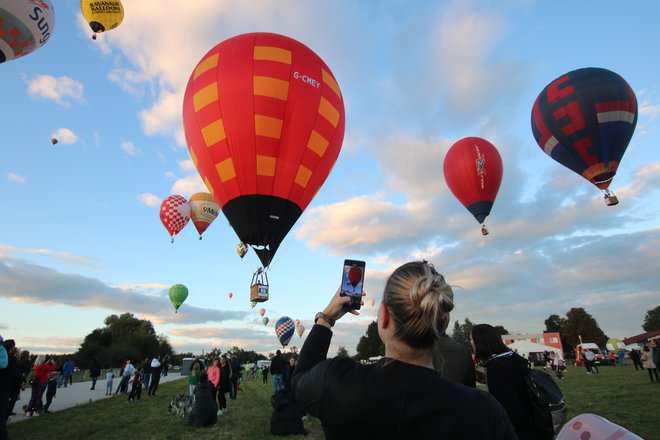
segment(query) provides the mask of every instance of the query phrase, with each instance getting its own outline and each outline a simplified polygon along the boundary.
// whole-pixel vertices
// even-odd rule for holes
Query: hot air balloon
[[[228,298],[231,299],[233,298],[233,293],[231,292],[229,293],[228,294]]]
[[[58,139],[53,137],[52,139],[51,137],[51,143],[52,145],[56,145],[58,143]]]
[[[190,207],[186,199],[179,195],[171,195],[162,202],[160,210],[160,217],[161,221],[171,236],[171,242],[174,243],[174,236],[178,234],[183,229],[190,219]]]
[[[120,25],[124,17],[124,12],[122,4],[120,0],[108,0],[104,1],[90,0],[81,0],[80,5],[81,11],[85,19],[94,33],[92,37],[95,41],[96,34],[114,29]]]
[[[491,143],[484,139],[476,137],[466,137],[453,144],[446,154],[443,165],[444,177],[449,188],[454,195],[468,210],[482,226],[482,234],[487,236],[488,230],[483,223],[485,219],[490,213],[501,183],[503,171],[502,159],[498,151]]]
[[[354,266],[349,269],[348,276],[348,280],[351,285],[352,285],[354,289],[357,285],[362,279],[362,277],[363,273],[361,268],[356,266]]]
[[[169,290],[169,297],[171,302],[175,309],[175,313],[177,313],[179,308],[183,303],[186,299],[188,295],[188,290],[186,286],[181,284],[174,284]]]
[[[50,0],[11,0],[0,2],[0,63],[19,58],[41,48],[50,38],[54,30],[55,19],[53,6]]]
[[[185,91],[183,107],[183,119],[187,144],[192,158],[202,179],[243,243],[253,246],[264,267],[268,267],[280,244],[327,178],[338,156],[343,139],[345,119],[343,99],[338,84],[329,68],[311,49],[290,37],[269,33],[250,33],[233,37],[218,44],[203,57],[192,73]]]
[[[248,246],[241,242],[239,242],[236,249],[237,249],[237,253],[240,257],[242,259],[247,254],[249,249]]]
[[[250,307],[253,308],[256,306],[257,302],[251,301],[250,303]]]
[[[283,347],[286,347],[290,341],[293,335],[295,330],[295,326],[293,320],[286,316],[279,318],[275,326],[275,331],[278,338]]]
[[[372,307],[376,306],[375,305],[375,300],[374,298],[370,298],[368,301],[369,305]]]
[[[296,318],[295,322],[294,322],[296,327],[298,327],[300,325],[300,321],[297,319]]]
[[[300,338],[304,334],[305,330],[305,327],[302,325],[298,325],[297,328],[297,332]]]
[[[201,192],[192,195],[189,201],[192,221],[199,234],[199,238],[201,241],[203,232],[206,230],[219,214],[219,207],[215,202],[212,196],[208,193]]]
[[[269,322],[269,318],[267,317],[263,317],[262,321],[264,326],[266,326],[268,323]]]
[[[259,313],[262,317],[263,317],[265,313],[265,309],[264,308],[260,308]]]
[[[533,106],[531,118],[532,131],[538,144],[544,152],[561,164],[570,169],[604,191],[604,198],[608,206],[617,204],[618,200],[608,188],[615,174],[635,129],[638,115],[638,108],[635,94],[626,81],[619,75],[606,69],[598,68],[582,68],[564,74],[547,85],[539,95]]]

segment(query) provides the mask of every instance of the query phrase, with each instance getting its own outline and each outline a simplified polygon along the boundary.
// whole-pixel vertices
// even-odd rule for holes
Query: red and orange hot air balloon
[[[502,159],[498,151],[491,143],[484,139],[476,137],[466,137],[454,143],[445,156],[443,167],[445,180],[449,188],[454,195],[470,212],[482,226],[482,234],[487,236],[488,230],[483,223],[485,219],[490,213],[502,181],[503,169]]]
[[[202,179],[243,243],[253,246],[265,268],[269,265],[281,242],[324,183],[337,159],[343,141],[345,121],[343,99],[338,84],[331,71],[321,58],[305,45],[286,36],[269,33],[250,33],[233,37],[215,46],[198,63],[187,84],[183,106],[183,117],[186,139],[192,159]]]
[[[354,267],[351,267],[348,273],[348,280],[351,285],[355,288],[362,278],[363,273],[361,268],[356,266],[352,266]]]
[[[259,310],[259,314],[263,317],[265,313],[265,308],[260,308]]]

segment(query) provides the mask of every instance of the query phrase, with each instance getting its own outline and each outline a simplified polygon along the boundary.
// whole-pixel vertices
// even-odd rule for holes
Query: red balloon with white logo
[[[443,167],[444,175],[447,185],[456,198],[461,202],[482,226],[482,234],[487,236],[488,230],[483,223],[485,219],[490,213],[501,183],[503,174],[503,166],[501,157],[495,146],[488,141],[478,137],[466,137],[454,143],[445,156]]]
[[[162,202],[160,209],[160,219],[171,237],[171,242],[174,242],[174,236],[178,234],[186,225],[190,219],[190,207],[188,201],[183,196],[177,195],[171,195]]]

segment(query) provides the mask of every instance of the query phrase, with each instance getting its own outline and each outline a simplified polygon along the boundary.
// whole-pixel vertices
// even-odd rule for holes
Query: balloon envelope
[[[260,308],[259,313],[262,316],[264,316],[265,312],[265,309],[264,308]]]
[[[349,270],[348,275],[348,280],[351,285],[355,288],[362,278],[362,271],[360,267],[354,266]]]
[[[269,33],[249,33],[228,39],[215,46],[204,56],[193,71],[186,88],[183,106],[183,119],[187,144],[199,174],[242,242],[252,246],[265,267],[269,265],[280,244],[327,178],[338,156],[343,139],[345,121],[343,99],[338,85],[330,69],[311,49],[290,37]]]
[[[253,301],[251,302],[250,303],[250,307],[253,308],[255,307],[257,303]]]
[[[212,197],[209,193],[200,192],[192,195],[189,201],[192,221],[200,236],[200,239],[203,233],[217,217],[219,213],[219,207]]]
[[[626,81],[619,75],[606,69],[598,68],[583,68],[566,73],[553,81],[543,89],[534,103],[531,118],[532,131],[540,148],[553,159],[573,171],[601,189],[607,189],[615,174],[635,129],[638,113],[636,96]]]
[[[295,331],[295,325],[292,319],[286,316],[279,318],[275,326],[275,331],[278,338],[283,347],[286,347],[290,341]]]
[[[100,33],[111,30],[119,26],[123,20],[124,16],[124,11],[123,6],[120,0],[107,0],[103,1],[93,0],[81,0],[80,5],[81,11],[85,19],[94,33]]]
[[[174,307],[176,312],[186,299],[188,295],[188,290],[186,286],[181,284],[174,284],[169,290],[169,297],[171,302]]]
[[[622,427],[601,416],[589,413],[585,413],[577,416],[565,423],[555,439],[558,440],[584,440],[588,439],[595,440],[599,439],[634,440],[642,440],[642,438]]]
[[[304,334],[305,330],[305,327],[302,325],[298,325],[297,328],[297,332],[300,338]]]
[[[300,322],[297,318],[295,321],[295,325],[297,328],[300,324]]]
[[[446,154],[443,165],[443,170],[446,183],[453,194],[472,214],[482,224],[489,214],[493,205],[501,183],[503,171],[502,159],[498,151],[491,143],[484,139],[476,137],[466,137],[453,144]]]
[[[231,299],[233,298],[233,293],[229,292],[231,293],[228,293],[228,298]]]
[[[248,246],[241,242],[239,242],[237,246],[237,254],[239,255],[241,259],[246,255],[249,249]]]
[[[269,318],[267,317],[263,317],[262,321],[264,326],[266,326],[268,323],[269,322]]]
[[[190,219],[190,208],[186,199],[179,195],[171,195],[162,202],[160,210],[160,215],[161,221],[170,235],[172,237],[177,234],[183,229]]]
[[[0,4],[0,63],[22,57],[42,47],[50,38],[54,30],[55,19],[53,6],[50,0],[3,0]]]

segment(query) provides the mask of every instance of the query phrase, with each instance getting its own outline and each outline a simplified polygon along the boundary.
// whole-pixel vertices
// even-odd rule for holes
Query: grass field
[[[187,389],[187,380],[183,380],[160,385],[157,398],[143,397],[141,402],[127,404],[124,397],[115,397],[9,425],[10,436],[13,440],[42,438],[103,439],[123,439],[129,438],[152,439],[271,439],[277,437],[270,434],[270,396],[272,392],[272,384],[264,385],[258,381],[243,382],[243,391],[235,401],[228,401],[228,413],[220,417],[217,425],[210,428],[189,428],[183,419],[167,414],[167,408],[172,396]],[[565,379],[559,382],[568,403],[569,419],[578,414],[590,412],[599,414],[647,439],[660,439],[660,425],[657,420],[660,397],[660,383],[650,383],[646,371],[637,371],[630,367],[601,367],[599,376],[586,374],[584,368],[569,367]],[[288,438],[324,439],[320,421],[311,417],[304,424],[311,434],[307,436],[291,436]]]

